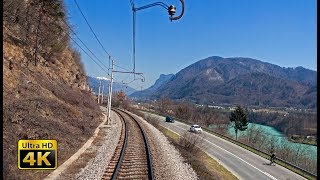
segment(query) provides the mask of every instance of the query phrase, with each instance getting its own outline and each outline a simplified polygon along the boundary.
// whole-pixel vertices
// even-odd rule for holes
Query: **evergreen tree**
[[[241,106],[237,106],[235,110],[232,113],[231,111],[230,120],[232,122],[234,122],[234,126],[236,135],[236,139],[237,141],[237,136],[238,130],[242,131],[246,130],[248,126],[248,122],[247,115],[245,111]]]

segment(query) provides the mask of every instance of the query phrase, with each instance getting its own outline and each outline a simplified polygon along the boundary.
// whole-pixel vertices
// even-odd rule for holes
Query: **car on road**
[[[190,132],[201,133],[202,133],[202,128],[198,125],[194,124],[196,125],[192,125],[190,128]]]
[[[172,117],[168,116],[166,116],[165,120],[166,118],[166,122],[170,122],[174,123],[175,121]]]

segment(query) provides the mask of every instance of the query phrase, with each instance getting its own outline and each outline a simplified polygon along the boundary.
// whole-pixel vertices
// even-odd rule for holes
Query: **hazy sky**
[[[136,12],[136,72],[143,72],[146,82],[135,81],[129,85],[140,90],[141,87],[146,88],[153,84],[160,74],[176,73],[180,70],[197,61],[211,56],[234,57],[248,57],[286,67],[293,67],[302,66],[309,69],[316,70],[317,66],[316,41],[317,37],[316,30],[316,0],[185,0],[185,14],[180,20],[171,22],[166,10],[158,6]],[[129,0],[77,0],[78,3],[90,24],[103,45],[115,60],[116,64],[129,70],[133,70],[132,47],[132,12]],[[109,66],[107,55],[100,46],[76,7],[74,0],[65,0],[69,17],[69,21],[78,35],[105,65]],[[91,76],[106,76],[105,72],[98,66],[84,53],[80,49],[87,74]],[[133,80],[133,75],[115,73],[115,81],[129,82]],[[180,14],[180,0],[163,0],[167,5],[174,4],[177,8],[177,14]],[[135,6],[138,7],[155,2],[150,0],[135,0]]]

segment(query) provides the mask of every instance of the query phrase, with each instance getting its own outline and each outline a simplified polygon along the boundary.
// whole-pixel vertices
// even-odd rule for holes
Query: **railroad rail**
[[[138,122],[133,116],[126,112],[120,109],[113,109],[112,110],[117,113],[121,120],[123,125],[121,135],[113,156],[106,169],[103,175],[102,179],[146,179],[153,180],[152,162],[151,155],[147,139],[143,129]]]

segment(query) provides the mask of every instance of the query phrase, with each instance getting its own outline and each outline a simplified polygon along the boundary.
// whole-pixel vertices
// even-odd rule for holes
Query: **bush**
[[[204,145],[204,141],[200,136],[189,132],[185,132],[185,133],[181,135],[179,143],[179,145],[185,149],[186,150],[193,152],[198,152],[199,148],[197,147],[203,147]]]
[[[146,115],[144,118],[144,119],[158,129],[160,125],[158,124],[160,123],[159,120],[156,119],[156,118],[149,116],[151,115]]]

